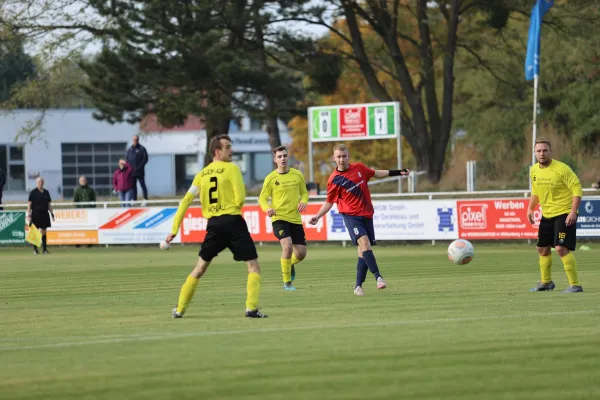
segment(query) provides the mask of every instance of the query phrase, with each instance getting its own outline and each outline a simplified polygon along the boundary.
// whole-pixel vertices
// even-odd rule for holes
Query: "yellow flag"
[[[42,243],[42,235],[35,225],[31,224],[28,231],[25,241],[37,247],[41,247]]]

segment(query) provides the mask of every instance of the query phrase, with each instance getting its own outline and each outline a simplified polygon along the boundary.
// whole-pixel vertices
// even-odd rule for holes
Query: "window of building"
[[[24,191],[26,187],[25,165],[24,158],[24,147],[21,145],[6,145],[0,144],[0,167],[1,173],[5,174],[6,179],[6,183],[3,189],[5,191]]]
[[[79,176],[84,175],[87,177],[89,185],[96,191],[97,195],[109,195],[112,190],[112,176],[114,171],[118,166],[118,160],[124,157],[126,152],[127,146],[126,142],[120,143],[65,143],[61,144],[62,158],[63,192],[65,198],[70,198],[78,184]]]

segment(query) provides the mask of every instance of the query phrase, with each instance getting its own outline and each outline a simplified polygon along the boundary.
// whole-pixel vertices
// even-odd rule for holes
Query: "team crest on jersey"
[[[535,183],[536,179],[536,175],[533,176],[533,180]]]
[[[274,184],[276,185],[274,186],[278,186],[279,184],[280,183],[276,180]]]

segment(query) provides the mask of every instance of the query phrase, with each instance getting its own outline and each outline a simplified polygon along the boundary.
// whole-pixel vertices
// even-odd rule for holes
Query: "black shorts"
[[[207,223],[207,231],[206,236],[200,250],[199,255],[204,261],[210,261],[226,248],[229,248],[232,253],[235,261],[250,261],[258,258],[256,248],[248,230],[246,222],[241,215],[223,215],[215,217],[209,219]]]
[[[297,245],[302,245],[306,246],[306,239],[304,230],[302,224],[295,224],[287,221],[279,220],[272,223],[273,231],[274,234],[277,239],[280,240],[287,237],[291,237],[292,244]]]
[[[565,222],[568,214],[564,214],[551,218],[541,218],[538,234],[538,247],[549,247],[562,246],[567,248],[573,252],[576,248],[576,224],[567,227]]]
[[[51,227],[51,221],[50,216],[48,211],[43,212],[39,211],[32,211],[31,218],[31,223],[35,225],[38,229],[46,229],[50,227]]]

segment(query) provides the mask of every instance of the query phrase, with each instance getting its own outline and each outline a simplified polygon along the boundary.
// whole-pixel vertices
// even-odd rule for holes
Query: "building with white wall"
[[[31,141],[27,138],[17,138],[20,129],[41,114],[35,110],[19,110],[0,117],[0,167],[7,175],[7,184],[4,189],[4,201],[26,200],[28,191],[35,187],[35,177],[42,175],[45,179],[45,185],[54,199],[70,198],[80,175],[86,175],[90,185],[101,194],[108,195],[112,189],[112,174],[117,167],[119,158],[124,157],[127,147],[131,145],[132,136],[138,134],[142,145],[147,149],[149,161],[146,167],[146,181],[150,197],[157,196],[170,196],[187,189],[194,176],[202,167],[206,145],[205,129],[199,121],[193,120],[183,126],[172,129],[161,129],[150,121],[142,126],[124,123],[112,125],[106,122],[95,120],[92,116],[94,110],[88,109],[47,110],[43,123],[43,130]],[[235,161],[240,166],[247,186],[260,182],[273,169],[267,133],[260,130],[258,122],[244,118],[239,128],[233,121],[230,129],[235,155]],[[289,144],[291,140],[285,125],[281,123],[280,127],[282,143]]]

